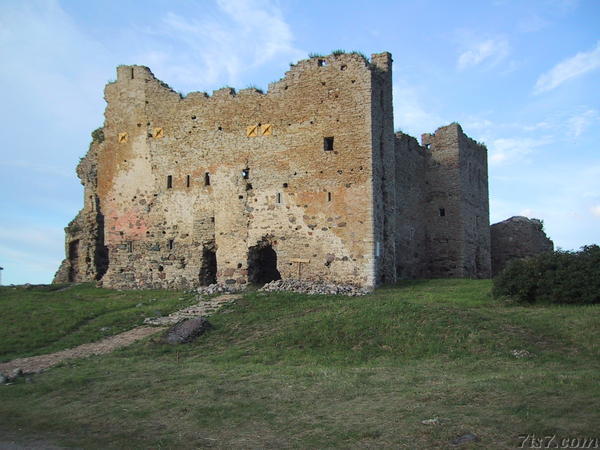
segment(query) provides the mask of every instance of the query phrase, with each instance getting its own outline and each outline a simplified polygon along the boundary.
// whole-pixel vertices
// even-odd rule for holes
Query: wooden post
[[[303,263],[309,263],[310,261],[309,259],[293,258],[289,260],[291,261],[290,262],[299,264],[298,265],[298,279],[301,279],[301,268]]]

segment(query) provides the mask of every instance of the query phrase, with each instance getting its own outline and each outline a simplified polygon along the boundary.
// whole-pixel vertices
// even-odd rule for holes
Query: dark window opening
[[[131,79],[134,79],[134,69],[132,66],[131,71]]]
[[[167,178],[167,189],[171,189],[172,187],[172,175],[168,175]]]
[[[327,193],[328,200],[329,202],[332,201],[332,193],[330,192]]]
[[[247,183],[246,186],[246,191],[252,190],[253,188],[252,184],[251,183]]]
[[[277,193],[276,197],[276,201],[279,205],[282,201],[281,193]]]
[[[333,151],[334,147],[334,137],[325,137],[324,140],[324,151]]]
[[[242,175],[243,179],[248,179],[249,177],[249,168],[246,168],[242,170]]]
[[[425,148],[428,149],[430,149],[431,145],[432,144],[427,143],[426,145],[425,143]]]
[[[167,245],[169,250],[172,250],[174,246],[174,239],[169,239],[168,241],[168,245]]]
[[[439,213],[440,217],[444,217],[446,215],[445,208],[439,208]]]
[[[210,173],[208,172],[206,172],[204,176],[204,184],[205,186],[209,186],[210,184]]]
[[[189,188],[190,186],[191,181],[190,176],[191,175],[187,175],[186,178],[186,187]]]
[[[263,284],[272,281],[281,279],[281,275],[277,268],[277,255],[271,244],[265,241],[262,241],[256,246],[249,248],[248,259],[248,278],[251,283]]]
[[[212,224],[213,223],[215,222],[215,218],[213,217],[210,218]]]
[[[214,248],[214,244],[203,248],[202,253],[202,262],[200,268],[199,276],[199,280],[201,285],[206,286],[217,282],[217,264],[216,251]]]
[[[131,241],[127,241],[126,246],[127,244],[127,250],[129,253],[133,252],[133,242]]]
[[[194,115],[192,115],[191,118],[192,120],[196,120],[197,117]]]
[[[288,187],[288,183],[283,183],[283,187],[286,188]]]

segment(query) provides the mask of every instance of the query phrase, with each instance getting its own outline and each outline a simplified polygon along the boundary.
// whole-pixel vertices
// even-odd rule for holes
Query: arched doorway
[[[255,246],[249,248],[248,259],[248,278],[249,282],[259,284],[264,284],[272,281],[281,279],[280,273],[277,269],[277,255],[270,242],[264,239]]]

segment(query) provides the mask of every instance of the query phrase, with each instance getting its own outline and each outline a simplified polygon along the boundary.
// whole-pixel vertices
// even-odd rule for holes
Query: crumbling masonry
[[[84,186],[84,208],[66,229],[66,257],[54,281],[102,280],[104,286],[123,288],[189,288],[215,282],[234,284],[268,281],[279,278],[302,278],[371,287],[403,278],[428,277],[490,277],[490,237],[486,148],[465,135],[456,122],[422,137],[422,144],[404,133],[394,133],[392,99],[392,61],[390,53],[373,54],[370,60],[354,53],[309,58],[292,66],[283,79],[271,84],[266,94],[254,89],[221,88],[211,95],[195,92],[182,97],[142,66],[118,66],[117,80],[106,85],[105,96],[107,103],[104,126],[93,134],[93,143],[76,170]]]

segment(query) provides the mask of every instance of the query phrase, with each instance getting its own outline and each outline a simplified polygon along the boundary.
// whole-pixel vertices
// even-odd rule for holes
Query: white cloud
[[[207,15],[199,18],[185,17],[172,12],[167,13],[158,26],[142,30],[149,38],[137,59],[150,66],[162,78],[175,84],[193,88],[220,83],[238,84],[246,72],[259,67],[274,60],[290,61],[306,55],[293,46],[293,33],[276,4],[270,1],[228,0],[216,0],[220,15],[213,16]]]
[[[600,218],[600,204],[596,205],[595,205],[591,207],[590,206],[590,211],[592,214],[593,215]]]
[[[600,68],[600,40],[593,49],[587,52],[581,52],[560,62],[547,72],[541,75],[536,82],[534,89],[534,93],[538,94],[544,92],[554,89],[563,83],[569,80],[583,75],[596,69]]]
[[[529,155],[533,153],[536,148],[549,144],[549,137],[542,137],[538,139],[526,138],[520,138],[499,138],[490,141],[489,147],[490,153],[489,160],[491,165],[504,165],[519,162],[527,162]]]
[[[595,122],[600,122],[600,117],[599,112],[593,109],[589,109],[574,116],[570,117],[567,121],[568,132],[571,137],[576,138],[580,136]]]
[[[405,81],[401,79],[395,79],[393,85],[394,116],[395,128],[418,138],[422,133],[431,132],[448,122],[439,116],[429,111],[423,101],[418,88],[410,85]]]
[[[467,50],[460,54],[457,63],[458,69],[462,70],[479,65],[485,62],[489,67],[493,67],[507,57],[510,52],[510,48],[508,42],[505,38],[496,38],[494,39],[490,39],[477,43]]]

